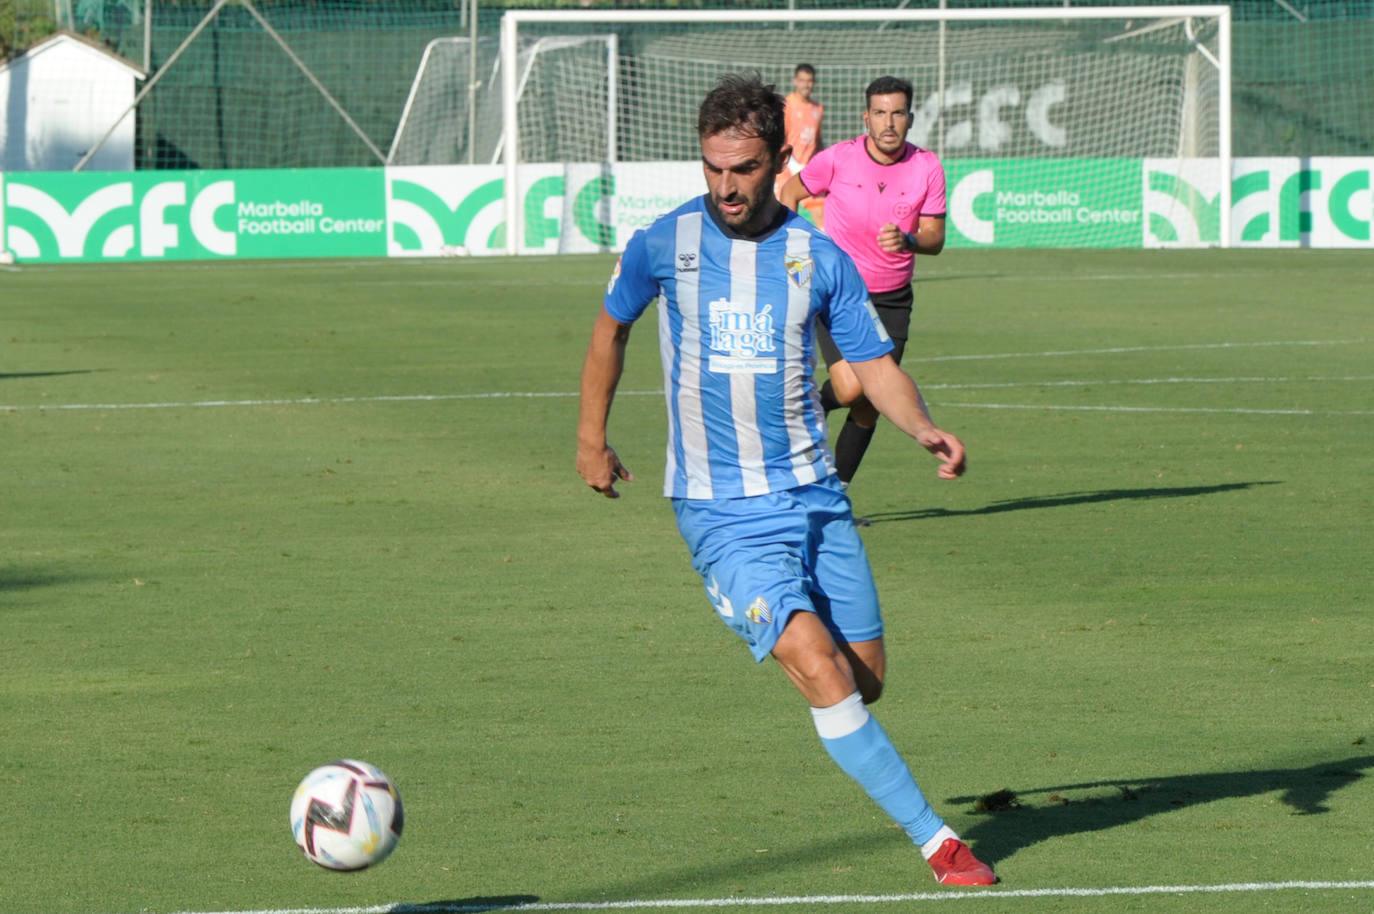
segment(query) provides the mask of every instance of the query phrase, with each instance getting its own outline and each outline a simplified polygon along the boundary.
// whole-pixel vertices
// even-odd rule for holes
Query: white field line
[[[1107,412],[1130,413],[1189,413],[1243,415],[1304,416],[1365,416],[1374,415],[1374,410],[1337,410],[1292,408],[1288,409],[1197,407],[1166,407],[1099,405],[1050,405],[952,402],[933,402],[936,407],[955,409],[1022,410]]]
[[[456,394],[429,394],[326,397],[278,398],[231,400],[182,401],[130,403],[74,403],[62,404],[0,405],[0,412],[10,411],[111,410],[281,406],[405,402],[434,402],[458,400],[475,400],[573,398],[578,396],[578,392],[556,391],[552,392],[495,392]],[[662,396],[662,390],[648,391],[618,391],[616,396]]]
[[[1272,273],[1287,276],[1320,275],[1319,271],[1289,273],[1279,268],[1259,272],[1239,271],[1208,273],[1204,272],[1140,273],[1028,274],[1004,273],[921,273],[916,276],[915,281],[918,285],[922,280],[973,280],[1031,282],[1087,282],[1104,281],[1115,282],[1126,281],[1181,280],[1242,279]]]
[[[182,272],[229,272],[300,271],[315,268],[334,275],[364,271],[381,267],[450,267],[461,270],[465,264],[476,264],[488,259],[480,256],[471,258],[435,258],[431,257],[397,258],[295,259],[290,258],[222,261],[121,262],[78,265],[77,269],[102,270],[107,269],[125,273],[152,273],[160,275]],[[21,269],[31,272],[70,272],[74,265],[63,263],[25,263],[12,265],[10,269]],[[534,266],[542,263],[553,264],[563,255],[528,255],[520,257],[520,266]],[[1215,275],[1241,277],[1252,274],[1234,273]],[[1261,272],[1285,272],[1276,267],[1272,271]],[[1197,273],[1199,279],[1207,274]],[[318,280],[313,277],[309,281],[313,283]]]
[[[1315,347],[1357,344],[1367,342],[1363,337],[1354,339],[1239,342],[1229,342],[1098,348],[1093,349],[991,354],[975,354],[904,358],[902,363],[989,360],[1028,358],[1066,357],[1070,356],[1189,350],[1230,349],[1293,346]]]
[[[107,411],[285,406],[490,400],[513,399],[570,399],[578,396],[578,392],[492,392],[492,393],[367,396],[323,398],[265,399],[124,403],[86,403],[19,405],[0,405],[0,412],[87,411]],[[1374,415],[1374,410],[1356,410],[1205,407],[1179,407],[979,403],[930,400],[932,406],[943,408],[1014,410],[1122,412],[1155,413],[1192,413],[1315,416],[1359,416]],[[1030,388],[1060,386],[1088,386],[1108,384],[1233,383],[1245,380],[1281,382],[1302,379],[1143,379],[1134,381],[1056,382],[1031,382],[1019,384],[975,385],[932,385],[924,387],[924,391],[987,387],[1010,388]],[[617,391],[617,397],[662,396],[662,390]],[[1369,380],[1365,378],[1327,379],[1312,378],[1306,380]]]
[[[284,406],[457,401],[466,400],[484,401],[510,399],[569,399],[579,396],[575,391],[484,393],[392,395],[118,403],[71,403],[0,405],[0,412],[43,411],[99,411]],[[1134,385],[1224,384],[1333,382],[1342,383],[1374,381],[1374,376],[1163,378],[1005,382],[922,385],[923,391],[1056,388]],[[1089,410],[1093,411],[1250,413],[1284,415],[1370,415],[1373,411],[1197,407],[1137,407],[1100,405],[990,404],[934,401],[933,406],[979,409]],[[661,396],[662,390],[626,390],[617,392],[618,397]]]
[[[436,394],[290,398],[124,403],[69,403],[25,405],[0,405],[0,412],[89,411],[107,411],[287,406],[458,401],[484,401],[508,399],[569,399],[577,397],[578,392],[497,392],[462,394]],[[931,400],[931,405],[942,408],[1015,410],[1233,414],[1329,416],[1357,416],[1374,415],[1374,410],[1285,409],[1210,407],[1182,407],[977,403]],[[988,388],[1026,388],[1128,384],[1211,383],[1321,381],[1358,381],[1370,378],[1351,378],[1197,379],[1153,379],[1069,382],[1036,382],[978,385],[926,385],[924,391]],[[617,397],[662,396],[662,390],[617,391]]]
[[[922,390],[957,390],[1054,387],[1084,387],[1126,385],[1216,384],[1271,383],[1322,382],[1353,382],[1374,380],[1374,375],[1356,376],[1226,377],[1208,378],[1186,377],[1123,379],[1068,380],[1025,382],[996,382],[957,384],[921,384]]]
[[[392,904],[364,907],[263,909],[251,911],[181,912],[177,914],[394,914],[479,914],[484,911],[541,912],[772,907],[807,907],[843,904],[866,904],[883,905],[923,902],[951,901],[1000,903],[1010,898],[1084,898],[1126,896],[1249,893],[1289,891],[1341,891],[1374,889],[1374,881],[1291,881],[1264,883],[1239,883],[1215,885],[1132,886],[1092,888],[1064,888],[926,892],[904,894],[747,897],[690,899],[632,900],[609,902],[534,902],[514,905],[445,903],[431,904]]]
[[[465,400],[572,398],[579,394],[566,391],[538,392],[505,392],[282,398],[121,403],[72,403],[0,405],[0,412],[43,411],[86,411],[285,406],[373,403],[435,402]],[[922,384],[924,391],[1140,385],[1331,382],[1345,383],[1374,380],[1374,376],[1355,376],[1163,378],[974,383],[970,384]],[[1118,347],[1098,349],[952,356],[908,359],[907,363],[986,359],[1041,358],[1094,354],[1113,354],[1150,351],[1288,346],[1328,346],[1361,343],[1363,339],[1317,341],[1276,341],[1241,343],[1232,342],[1141,347]],[[1308,410],[1298,409],[1276,410],[1264,409],[1067,406],[1006,404],[938,403],[934,405],[968,408],[1169,412],[1252,413],[1282,415],[1368,415],[1369,411]],[[619,391],[617,396],[658,396],[662,390],[650,391]]]
[[[992,282],[1009,281],[1024,282],[1136,282],[1145,281],[1251,279],[1260,274],[1253,272],[1227,273],[1116,274],[1044,275],[932,273],[921,276],[917,280],[941,281],[968,280]],[[554,285],[599,287],[605,285],[605,278],[581,279],[551,278],[547,280],[513,279],[496,279],[485,275],[468,276],[455,273],[443,278],[434,280],[349,278],[346,282],[351,286],[446,285],[474,284],[479,285],[545,286]],[[1287,280],[1298,274],[1277,270],[1269,272],[1281,273]],[[311,282],[330,282],[311,278]],[[460,260],[459,264],[473,262]]]
[[[503,264],[506,268],[521,268],[545,265],[555,268],[567,260],[567,254],[521,255],[517,260],[490,256],[450,257],[352,258],[326,261],[290,258],[222,261],[139,262],[84,264],[77,268],[117,271],[123,273],[151,273],[161,276],[174,273],[296,271],[319,269],[332,274],[336,282],[358,283],[354,275],[378,268],[397,268],[450,270],[452,281],[486,283],[485,279],[461,275],[479,265]],[[1282,275],[1286,278],[1323,275],[1323,270],[1294,269],[1291,263],[1256,263],[1243,270],[1215,271],[1184,270],[1171,272],[1143,271],[1093,272],[1073,273],[1053,272],[1045,274],[930,268],[917,275],[916,282],[962,280],[1001,282],[1183,281],[1251,278],[1268,274]],[[74,265],[62,263],[16,263],[3,266],[6,272],[70,272]],[[381,285],[405,284],[408,280],[367,280],[363,283]],[[312,275],[308,281],[314,283],[322,280]],[[602,277],[591,284],[605,285]]]

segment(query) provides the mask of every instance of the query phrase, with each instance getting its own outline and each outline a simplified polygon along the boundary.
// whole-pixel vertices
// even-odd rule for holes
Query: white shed
[[[0,65],[0,171],[69,171],[94,147],[134,100],[137,81],[146,78],[144,71],[107,49],[72,32],[59,32]],[[135,114],[131,111],[83,169],[94,171],[126,171],[134,168]]]

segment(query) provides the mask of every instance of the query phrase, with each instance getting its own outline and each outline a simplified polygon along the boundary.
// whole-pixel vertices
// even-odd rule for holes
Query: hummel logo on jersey
[[[732,618],[734,614],[733,607],[728,597],[722,592],[716,579],[713,574],[707,587],[708,597],[719,614],[724,618]]]
[[[677,255],[679,264],[678,262],[677,272],[697,272],[698,268],[694,266],[697,256],[696,252],[682,252]]]

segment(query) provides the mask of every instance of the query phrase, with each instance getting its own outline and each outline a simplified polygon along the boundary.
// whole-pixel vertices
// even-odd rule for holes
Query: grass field
[[[888,617],[889,686],[876,711],[938,809],[997,868],[1003,883],[982,893],[936,887],[915,850],[823,755],[804,705],[771,662],[756,666],[710,610],[660,493],[664,423],[654,328],[636,328],[611,440],[637,477],[617,503],[593,496],[573,471],[576,376],[611,258],[29,268],[0,272],[0,782],[1,912],[420,911],[671,909],[839,914],[919,910],[968,893],[961,911],[1368,911],[1374,908],[1374,529],[1374,265],[1368,252],[950,252],[920,264],[917,333],[907,359],[939,422],[968,443],[971,472],[953,484],[935,479],[935,462],[889,427],[880,431],[852,491]],[[393,775],[406,801],[407,829],[395,856],[373,871],[335,875],[308,864],[292,844],[286,813],[295,782],[313,766],[343,756],[368,759]]]

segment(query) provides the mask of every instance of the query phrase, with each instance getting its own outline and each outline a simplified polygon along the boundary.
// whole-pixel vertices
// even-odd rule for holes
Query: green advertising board
[[[77,262],[176,259],[386,256],[384,173],[381,169],[332,169],[328,170],[284,170],[99,173],[8,173],[1,178],[5,200],[3,222],[8,248],[25,262]]]
[[[955,160],[946,165],[948,194],[947,236],[951,244],[1008,247],[1141,247],[1142,239],[1141,159],[1028,160],[1024,159],[984,160]]]
[[[420,257],[505,254],[507,238],[504,168],[490,165],[288,170],[0,174],[0,251],[24,264],[252,258]],[[950,247],[1097,248],[1194,247],[1220,244],[1222,174],[1218,159],[955,159],[946,162],[947,241]],[[519,169],[520,253],[590,253],[622,250],[634,231],[703,190],[699,162],[531,164]],[[1232,245],[1264,247],[1374,247],[1374,157],[1235,159],[1230,171]]]

